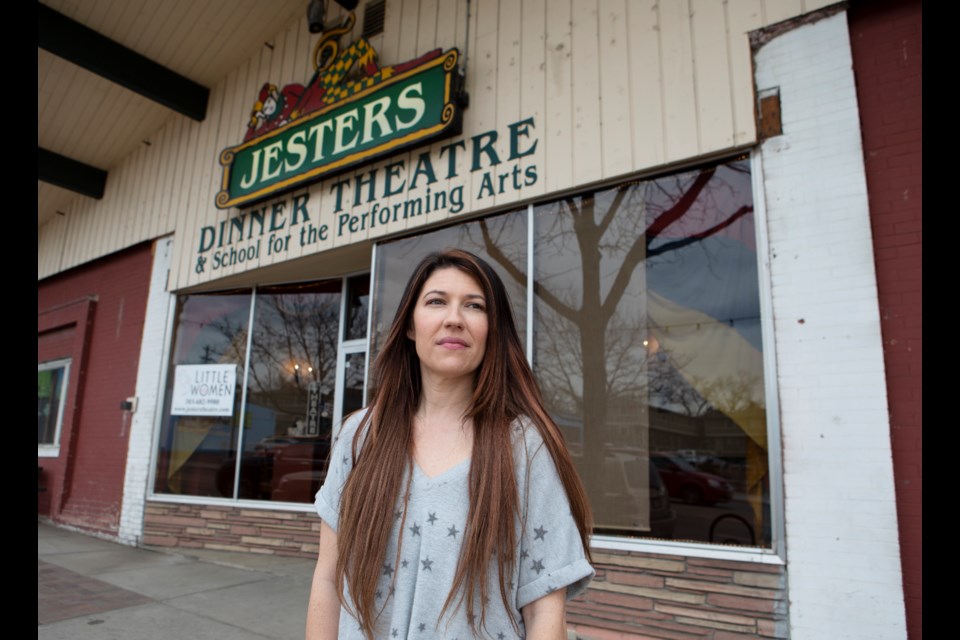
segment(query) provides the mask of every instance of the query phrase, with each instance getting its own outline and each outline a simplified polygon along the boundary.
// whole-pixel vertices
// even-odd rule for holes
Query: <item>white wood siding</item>
[[[828,0],[679,0],[659,3],[654,0],[473,0],[468,9],[466,0],[388,0],[385,33],[373,39],[383,66],[407,61],[435,48],[460,48],[471,102],[463,117],[466,148],[457,154],[457,178],[447,180],[447,156],[440,157],[442,142],[405,152],[346,174],[350,177],[376,169],[380,184],[387,164],[403,160],[410,176],[420,154],[428,150],[439,180],[431,187],[434,192],[463,185],[464,209],[455,216],[445,210],[337,236],[301,247],[296,233],[282,255],[268,255],[263,246],[258,260],[198,274],[196,259],[201,230],[242,214],[237,210],[220,211],[213,204],[221,182],[219,151],[242,141],[251,107],[262,84],[306,83],[313,69],[309,58],[317,37],[309,35],[302,16],[212,86],[207,119],[200,124],[174,114],[110,172],[102,201],[75,196],[60,214],[38,229],[38,280],[146,240],[175,233],[170,288],[176,290],[340,246],[544,196],[755,142],[753,86],[748,31],[831,4]],[[525,144],[537,141],[536,153],[515,161],[522,171],[536,168],[537,182],[477,198],[484,172],[509,171],[509,125],[530,117],[536,124]],[[335,200],[330,179],[293,193],[308,193],[311,224],[326,223],[336,230]],[[103,92],[119,92],[104,99],[104,113],[77,115],[75,127],[92,117],[115,117],[129,109],[152,113],[139,97],[104,83]],[[470,136],[495,130],[501,165],[470,172]],[[42,93],[69,96],[72,74],[62,71],[37,79]],[[426,193],[423,184],[414,192],[376,199],[389,206]],[[120,11],[111,19],[139,24],[150,16]],[[214,38],[197,56],[214,55],[219,45]],[[352,205],[353,184],[344,191],[345,204]],[[42,133],[54,137],[69,136],[69,130]],[[343,13],[330,16],[327,23],[337,24]],[[355,35],[363,21],[360,7]],[[47,65],[41,52],[37,68]],[[104,139],[105,146],[124,142]],[[174,43],[157,42],[165,50]],[[360,210],[369,210],[364,196]],[[56,108],[53,101],[39,108]]]

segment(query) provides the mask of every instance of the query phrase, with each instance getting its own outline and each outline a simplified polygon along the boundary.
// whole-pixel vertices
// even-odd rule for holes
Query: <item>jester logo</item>
[[[467,97],[463,89],[463,78],[458,69],[459,51],[436,49],[413,60],[390,66],[380,66],[375,49],[362,37],[342,49],[339,38],[351,30],[356,20],[352,12],[339,27],[328,31],[312,51],[314,73],[306,84],[292,83],[280,87],[268,81],[261,88],[251,109],[243,142],[220,151],[219,162],[223,169],[221,188],[214,199],[217,208],[243,207],[397,152],[460,133]]]
[[[269,82],[264,83],[252,108],[244,141],[252,140],[316,111],[324,109],[361,91],[368,89],[394,76],[416,68],[441,55],[441,49],[436,49],[408,62],[391,66],[379,66],[377,52],[363,36],[342,50],[338,39],[352,30],[356,16],[351,12],[339,27],[328,30],[314,47],[312,58],[315,71],[307,84],[291,83],[280,88]]]

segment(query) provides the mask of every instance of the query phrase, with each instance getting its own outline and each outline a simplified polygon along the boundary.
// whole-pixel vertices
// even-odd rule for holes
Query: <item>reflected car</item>
[[[717,469],[722,469],[726,466],[726,462],[712,451],[708,450],[684,449],[679,449],[674,453],[698,469],[705,468],[709,470],[712,468]]]
[[[256,444],[253,452],[244,454],[241,461],[238,498],[247,499],[298,502],[311,502],[325,475],[326,463],[330,449],[330,437],[314,438],[277,436],[265,438]],[[232,498],[236,459],[232,457],[222,463],[217,473],[217,485],[220,495]],[[297,478],[296,482],[283,482],[286,476]]]
[[[699,471],[680,456],[667,453],[653,453],[650,459],[657,469],[664,483],[671,498],[678,499],[688,504],[712,505],[729,501],[733,495],[733,487],[726,479],[712,474]]]
[[[312,503],[315,495],[326,476],[326,465],[329,455],[331,443],[329,437],[318,439],[303,439],[294,444],[277,449],[274,453],[274,465],[271,483],[272,494],[271,499],[275,501]]]
[[[274,436],[263,438],[260,442],[255,445],[254,453],[263,453],[267,455],[272,455],[277,448],[281,448],[289,445],[298,444],[300,439],[288,436]]]

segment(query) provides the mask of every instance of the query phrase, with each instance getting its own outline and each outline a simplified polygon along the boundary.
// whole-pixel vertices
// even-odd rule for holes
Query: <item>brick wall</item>
[[[597,552],[594,557],[597,576],[588,591],[569,605],[569,623],[579,637],[601,639],[614,637],[713,640],[787,637],[785,574],[782,566],[746,562],[650,554]],[[148,501],[145,508],[144,545],[246,552],[312,558],[317,554],[320,521],[314,513],[281,511]]]
[[[760,148],[769,250],[769,274],[780,409],[790,636],[793,640],[832,638],[872,640],[904,638],[906,631],[880,315],[856,93],[845,11],[782,30],[755,52],[755,79],[758,90],[779,87],[783,134],[764,141]]]
[[[596,553],[594,559],[598,574],[587,592],[568,605],[568,620],[579,637],[593,639],[622,638],[650,638],[680,640],[706,639],[787,638],[786,579],[783,566],[713,559],[623,552],[619,553]]]
[[[859,104],[878,287],[890,419],[908,633],[911,638],[922,638],[922,9],[920,0],[888,0],[853,3],[850,13],[850,33]]]
[[[147,501],[144,514],[143,542],[147,545],[261,553],[289,556],[315,557],[318,552],[320,521],[314,513],[185,504]]]
[[[150,244],[146,243],[38,283],[38,361],[67,356],[72,358],[69,387],[58,458],[38,458],[46,473],[47,495],[38,510],[56,521],[109,534],[117,532],[131,414],[120,409],[121,402],[134,394],[141,333],[152,254]],[[69,353],[56,354],[46,349],[44,336],[71,329],[74,337]]]

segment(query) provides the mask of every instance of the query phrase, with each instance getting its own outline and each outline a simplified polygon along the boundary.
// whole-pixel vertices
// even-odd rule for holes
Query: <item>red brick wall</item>
[[[922,10],[920,0],[885,0],[854,2],[848,15],[860,111],[878,284],[889,405],[908,631],[910,638],[922,638]]]
[[[594,558],[597,576],[587,592],[568,605],[568,621],[581,638],[659,638],[679,640],[728,640],[748,638],[787,638],[785,574],[782,566],[651,554],[597,552]],[[158,502],[146,503],[144,544],[149,545],[247,552],[313,558],[317,555],[320,520],[312,513]]]
[[[56,458],[38,458],[38,465],[43,466],[46,491],[39,496],[38,513],[49,516],[52,520],[107,533],[116,533],[118,526],[131,415],[120,410],[121,401],[134,395],[141,337],[152,258],[151,244],[145,243],[38,283],[38,362],[63,357],[72,357],[60,444],[60,455]],[[72,336],[68,341],[59,338],[65,335]]]

